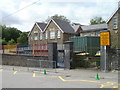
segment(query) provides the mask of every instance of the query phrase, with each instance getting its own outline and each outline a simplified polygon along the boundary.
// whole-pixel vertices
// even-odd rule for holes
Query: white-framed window
[[[113,25],[113,29],[117,29],[118,27],[118,21],[117,17],[114,17],[112,21]]]
[[[38,40],[38,33],[34,33],[34,40]]]
[[[95,36],[93,31],[92,33],[91,31],[90,36]]]
[[[46,31],[45,34],[45,39],[48,39],[48,31]]]
[[[32,34],[30,37],[30,40],[33,40]]]
[[[57,38],[61,38],[61,33],[59,29],[57,32]]]
[[[50,39],[55,39],[55,31],[50,31]]]
[[[40,34],[40,40],[42,40],[42,31]]]
[[[81,33],[81,36],[86,36],[86,34],[85,33]]]

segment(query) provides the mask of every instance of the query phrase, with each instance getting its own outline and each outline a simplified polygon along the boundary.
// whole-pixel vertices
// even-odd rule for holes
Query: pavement
[[[75,69],[71,70],[57,69],[46,69],[46,76],[44,73],[44,69],[36,68],[19,67],[13,66],[3,66],[1,67],[0,68],[0,78],[1,76],[0,80],[0,85],[2,85],[2,88],[118,88],[120,84],[119,82],[118,84],[118,71],[110,72],[103,72],[95,70],[87,69]],[[99,80],[96,80],[96,76],[98,72],[98,74]]]

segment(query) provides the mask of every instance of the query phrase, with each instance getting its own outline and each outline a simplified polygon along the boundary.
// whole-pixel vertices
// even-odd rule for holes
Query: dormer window
[[[112,21],[113,25],[113,29],[116,30],[114,29],[118,29],[118,21],[117,17],[114,17]]]

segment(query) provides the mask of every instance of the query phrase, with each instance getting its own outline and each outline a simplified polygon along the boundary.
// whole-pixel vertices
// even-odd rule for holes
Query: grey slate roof
[[[47,24],[45,23],[37,22],[33,25],[35,26],[37,24],[40,28],[42,31],[43,31]],[[34,27],[33,27],[31,31],[29,32],[28,37],[30,35]]]
[[[36,22],[41,29],[43,31],[47,24],[45,23]]]
[[[75,34],[75,32],[71,25],[67,22],[59,19],[53,19],[58,26],[62,29],[64,33],[68,33]]]
[[[98,24],[94,25],[89,25],[81,26],[81,27],[84,33],[85,30],[86,31],[90,31],[103,30],[107,30],[108,27],[107,24]]]

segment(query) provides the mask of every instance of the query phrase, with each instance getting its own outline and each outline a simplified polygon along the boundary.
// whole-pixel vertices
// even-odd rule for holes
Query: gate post
[[[68,41],[70,42],[65,42],[64,45],[65,54],[64,61],[64,65],[65,69],[71,69],[73,66],[73,42]]]
[[[58,58],[57,49],[57,43],[51,42],[53,43],[48,43],[48,59],[51,61],[55,61],[56,63],[56,65],[52,65],[54,66],[56,66],[52,68],[56,68],[57,63],[57,56]]]

